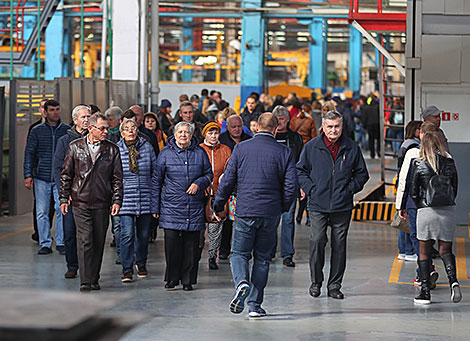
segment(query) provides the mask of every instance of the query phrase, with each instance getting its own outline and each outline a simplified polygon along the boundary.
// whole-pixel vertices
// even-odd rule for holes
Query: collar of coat
[[[348,137],[343,134],[345,133],[343,133],[338,141],[341,143],[339,151],[340,151],[344,149],[351,149],[353,148],[353,144],[354,142]],[[328,152],[328,149],[324,141],[324,132],[322,132],[319,136],[312,140],[312,144],[313,144],[315,148],[327,150]]]

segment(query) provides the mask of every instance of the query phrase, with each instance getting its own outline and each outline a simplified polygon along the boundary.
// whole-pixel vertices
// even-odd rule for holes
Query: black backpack
[[[455,205],[455,196],[452,185],[450,176],[444,175],[440,175],[436,173],[436,174],[431,177],[425,194],[425,198],[427,205],[431,207],[435,207],[450,206]]]

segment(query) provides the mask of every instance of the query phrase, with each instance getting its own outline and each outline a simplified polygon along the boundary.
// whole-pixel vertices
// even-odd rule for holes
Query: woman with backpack
[[[417,237],[419,241],[419,265],[422,284],[420,293],[413,301],[418,304],[431,304],[430,292],[431,248],[433,240],[437,240],[439,245],[439,254],[444,263],[445,268],[449,281],[451,292],[451,300],[455,303],[459,303],[462,297],[456,274],[456,266],[455,257],[452,253],[452,247],[456,226],[456,213],[455,198],[457,194],[457,172],[454,161],[449,153],[445,151],[443,135],[439,132],[428,132],[422,137],[419,155],[413,162],[410,183],[410,195],[418,208],[417,219]]]

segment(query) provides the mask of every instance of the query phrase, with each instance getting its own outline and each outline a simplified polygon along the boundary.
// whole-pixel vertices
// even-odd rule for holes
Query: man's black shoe
[[[320,284],[312,283],[309,289],[309,294],[313,297],[319,297],[321,293],[321,286]]]
[[[188,285],[183,285],[183,291],[192,291],[193,289],[192,285],[190,284],[186,284]]]
[[[89,284],[81,284],[80,287],[80,292],[90,292],[92,289],[91,285]]]
[[[328,291],[328,296],[333,298],[336,299],[344,299],[344,294],[338,289],[333,289]]]
[[[100,283],[94,283],[92,284],[91,285],[91,290],[100,290],[101,288],[99,284]]]
[[[71,279],[76,278],[77,274],[77,270],[73,269],[67,269],[69,270],[65,273],[64,277],[68,279]]]
[[[283,264],[288,267],[295,267],[295,263],[292,259],[292,257],[288,257],[283,260]]]
[[[164,287],[167,290],[174,290],[175,288],[178,284],[178,283],[174,281],[170,281],[166,283]]]
[[[60,255],[65,255],[65,246],[56,246],[56,250],[58,251]]]
[[[31,235],[31,239],[36,242],[39,243],[39,238],[38,233],[34,232],[36,233],[34,233]]]
[[[38,250],[38,255],[44,255],[51,254],[53,252],[51,248],[47,247],[40,247],[42,248]]]

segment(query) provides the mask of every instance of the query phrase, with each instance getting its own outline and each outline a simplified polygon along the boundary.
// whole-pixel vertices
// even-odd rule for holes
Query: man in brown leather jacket
[[[99,290],[99,274],[102,262],[106,233],[108,226],[110,209],[113,216],[117,215],[122,204],[123,194],[122,173],[122,167],[119,149],[116,145],[106,139],[108,128],[108,123],[105,116],[100,113],[94,113],[89,120],[89,133],[86,137],[73,141],[70,145],[64,161],[61,176],[61,185],[59,194],[62,212],[66,214],[71,203],[77,230],[77,238],[78,258],[80,273],[80,291]]]

